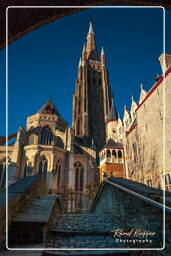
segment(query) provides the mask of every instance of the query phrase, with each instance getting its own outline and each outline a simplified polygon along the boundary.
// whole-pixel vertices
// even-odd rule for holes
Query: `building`
[[[108,177],[114,176],[127,178],[144,183],[150,186],[164,188],[163,180],[166,179],[166,189],[170,189],[171,183],[171,135],[170,137],[171,123],[170,118],[171,110],[170,106],[171,92],[170,86],[171,80],[171,55],[160,56],[160,60],[163,72],[162,76],[157,78],[156,82],[147,93],[141,85],[140,99],[138,105],[133,99],[130,111],[125,106],[123,121],[116,111],[109,82],[105,56],[103,47],[99,58],[93,28],[91,22],[90,24],[86,44],[84,45],[78,67],[78,77],[76,81],[75,92],[73,96],[72,119],[72,127],[68,127],[68,123],[63,119],[50,99],[43,105],[37,113],[27,118],[26,128],[20,127],[17,133],[8,137],[10,138],[16,138],[16,141],[8,145],[8,162],[5,158],[6,153],[5,138],[1,136],[0,157],[0,184],[2,189],[5,185],[6,167],[8,164],[8,184],[12,184],[18,180],[30,175],[44,175],[50,192],[64,193],[65,189],[70,188],[75,194],[87,194],[87,187],[92,187]],[[164,174],[164,157],[165,163],[166,174]],[[166,86],[164,87],[164,78],[165,76]],[[162,133],[165,132],[165,141]],[[165,151],[165,156],[163,153],[163,148]]]
[[[159,58],[163,74],[155,79],[155,82],[149,91],[145,91],[141,83],[141,89],[139,101],[138,103],[135,102],[133,96],[130,110],[128,110],[125,105],[123,120],[119,117],[115,126],[116,134],[113,138],[117,139],[117,142],[122,144],[124,149],[124,155],[125,177],[148,185],[154,187],[169,190],[171,190],[171,119],[170,121],[171,108],[171,54],[162,54]],[[100,164],[103,168],[103,159]],[[114,126],[109,128],[111,132]],[[101,177],[104,176],[102,172]]]
[[[107,121],[111,106],[111,90],[108,81],[108,75],[105,63],[105,57],[103,48],[99,59],[92,24],[90,23],[86,44],[84,45],[78,68],[78,78],[76,82],[75,92],[73,96],[73,120],[72,127],[68,127],[68,123],[63,119],[50,99],[43,105],[37,113],[27,118],[26,128],[20,127],[17,133],[8,138],[16,138],[16,141],[8,146],[8,156],[9,160],[6,164],[5,157],[5,146],[3,144],[6,140],[1,136],[0,158],[1,162],[0,168],[1,188],[5,186],[6,165],[8,164],[8,176],[9,184],[30,175],[45,175],[49,190],[53,192],[63,193],[68,186],[74,193],[86,193],[88,187],[93,186],[99,182],[98,157],[98,150],[105,144],[106,136],[105,122]]]

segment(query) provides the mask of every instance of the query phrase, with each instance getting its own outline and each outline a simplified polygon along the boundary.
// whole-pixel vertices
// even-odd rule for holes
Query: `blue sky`
[[[154,83],[157,73],[161,74],[161,70],[158,58],[162,51],[162,44],[163,22],[162,9],[146,8],[125,9],[105,8],[97,8],[84,11],[62,18],[40,28],[35,30],[11,44],[9,47],[9,133],[13,133],[17,131],[20,126],[25,126],[27,117],[36,113],[48,98],[51,97],[58,110],[64,119],[71,125],[72,111],[72,95],[74,91],[79,60],[84,42],[85,42],[90,20],[92,21],[96,38],[96,42],[99,53],[103,44],[105,50],[107,66],[109,73],[109,81],[112,89],[117,110],[123,115],[124,103],[129,109],[131,102],[131,95],[134,95],[135,100],[139,101],[140,85],[143,82],[145,90],[149,90]],[[5,50],[1,50],[0,55],[1,80],[2,88],[0,114],[3,125],[0,128],[0,135],[5,135]],[[166,52],[171,53],[171,37],[169,34],[169,28],[171,24],[170,11],[166,11]]]

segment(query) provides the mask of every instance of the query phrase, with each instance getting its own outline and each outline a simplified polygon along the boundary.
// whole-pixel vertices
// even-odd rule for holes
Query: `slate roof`
[[[52,209],[57,198],[56,196],[44,195],[43,195],[34,200],[30,205],[28,209],[27,209],[15,218],[13,221],[18,222],[29,222],[44,223],[48,222],[49,219],[51,215]]]
[[[122,144],[118,142],[116,142],[112,139],[110,138],[104,146],[105,149],[105,147],[116,148],[123,148]]]
[[[101,191],[105,185],[111,185],[107,182],[111,182],[116,184],[133,192],[137,193],[137,196],[135,193],[134,195],[135,197],[139,197],[138,195],[142,196],[142,198],[145,197],[155,201],[161,204],[163,204],[163,190],[156,188],[150,187],[145,184],[134,181],[129,179],[118,177],[110,177],[102,183],[97,193],[93,203],[91,209],[92,210],[94,206],[98,201],[100,197]],[[171,193],[167,191],[165,191],[165,202],[166,206],[171,208]]]
[[[44,114],[44,109],[45,111],[46,107],[50,106],[53,110],[55,112],[52,114],[55,114],[59,116],[60,117],[61,117],[54,104],[51,100],[50,97],[40,109],[37,113],[42,114]]]
[[[8,199],[9,201],[15,198],[19,195],[23,193],[25,190],[26,189],[34,182],[41,177],[37,176],[29,176],[9,186],[8,191]],[[0,190],[0,206],[5,205],[6,203],[6,193],[5,189],[1,189],[3,190]]]

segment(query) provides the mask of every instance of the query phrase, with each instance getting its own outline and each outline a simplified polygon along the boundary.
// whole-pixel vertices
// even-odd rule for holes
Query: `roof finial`
[[[134,102],[134,96],[133,95],[131,96],[132,102]]]
[[[104,49],[102,45],[101,52],[101,56],[106,55],[104,53]]]

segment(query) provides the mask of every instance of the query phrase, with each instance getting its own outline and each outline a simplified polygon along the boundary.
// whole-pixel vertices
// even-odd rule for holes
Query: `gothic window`
[[[59,189],[60,184],[61,170],[61,160],[58,160],[57,164],[56,165],[57,181],[57,188]]]
[[[111,157],[111,153],[110,150],[107,150],[107,157]]]
[[[47,158],[44,156],[43,156],[40,161],[39,163],[38,174],[42,175],[42,173],[45,177],[47,173],[48,162]]]
[[[40,136],[39,137],[39,144],[46,145],[51,145],[53,136],[51,131],[48,127],[44,127],[41,132]]]
[[[77,123],[77,134],[79,137],[80,133],[80,120],[78,120]]]
[[[84,169],[82,164],[78,161],[74,164],[75,176],[75,191],[83,191],[84,177]]]

